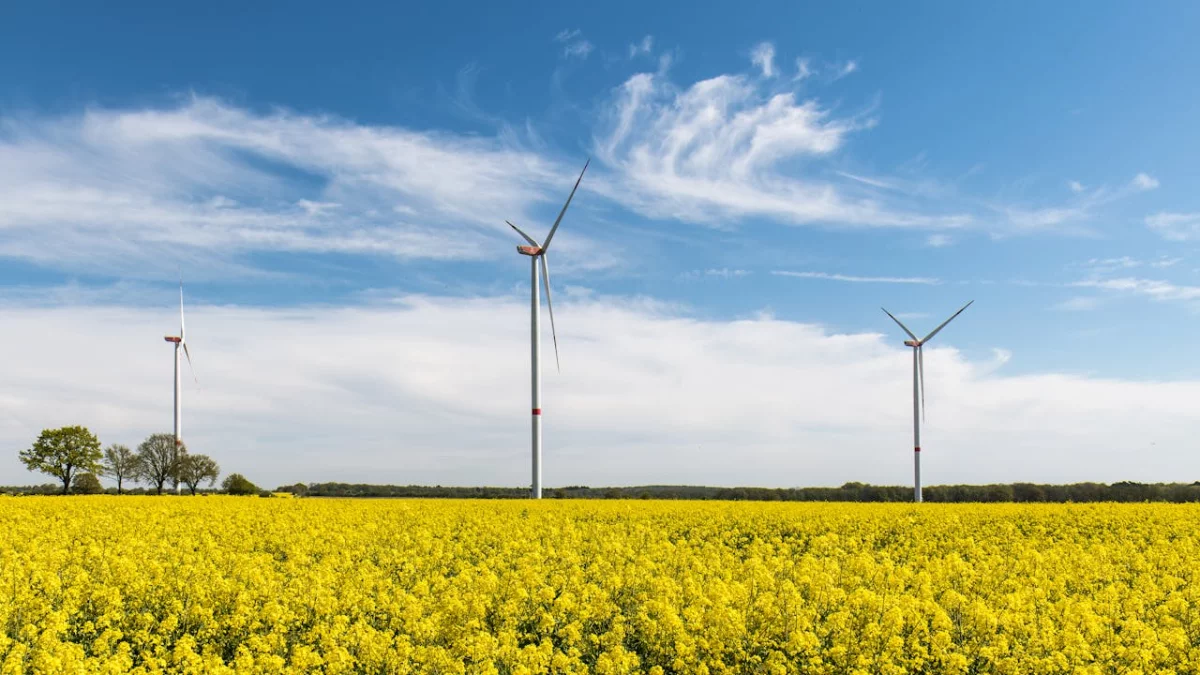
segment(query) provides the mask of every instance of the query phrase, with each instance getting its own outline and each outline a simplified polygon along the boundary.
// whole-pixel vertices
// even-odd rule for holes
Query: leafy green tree
[[[208,456],[198,454],[194,455],[184,452],[180,458],[178,470],[180,479],[188,488],[191,494],[195,495],[198,487],[205,482],[210,486],[214,484],[220,475],[220,469],[217,463]]]
[[[163,486],[168,480],[177,479],[178,473],[179,458],[186,453],[186,448],[177,448],[173,434],[165,433],[151,435],[138,446],[137,457],[136,475],[155,487],[157,494],[162,494]]]
[[[74,494],[99,494],[103,492],[103,488],[98,477],[94,474],[89,472],[84,472],[80,473],[76,473],[72,480],[71,489]]]
[[[237,472],[226,477],[222,484],[222,489],[230,495],[250,495],[257,494],[262,491],[254,484],[242,475]]]
[[[296,484],[278,487],[274,492],[285,492],[290,493],[298,497],[307,495],[308,487],[305,483],[296,483]]]
[[[61,481],[63,494],[68,494],[72,479],[76,472],[96,472],[102,455],[100,440],[83,426],[68,426],[57,429],[45,429],[30,449],[20,451],[19,458],[30,471],[37,471],[54,477]]]
[[[129,447],[119,444],[113,444],[105,448],[100,470],[100,474],[117,480],[118,494],[123,492],[123,481],[137,482],[138,457]]]

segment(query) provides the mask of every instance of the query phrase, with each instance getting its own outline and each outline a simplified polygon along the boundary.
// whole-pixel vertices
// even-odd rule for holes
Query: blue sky
[[[13,351],[49,349],[44,333],[72,316],[93,316],[88,350],[110,341],[155,394],[169,395],[169,355],[160,344],[116,340],[131,325],[169,332],[176,274],[187,279],[199,363],[217,370],[187,396],[190,443],[221,447],[270,481],[320,479],[334,438],[369,447],[381,437],[425,445],[437,460],[369,453],[341,462],[346,478],[367,480],[370,467],[387,463],[395,480],[521,484],[525,395],[520,343],[527,272],[505,218],[543,235],[587,156],[594,160],[558,237],[554,273],[566,374],[546,387],[570,405],[556,440],[549,410],[547,438],[563,455],[547,482],[706,482],[791,483],[904,482],[906,356],[881,304],[923,333],[970,298],[977,303],[937,339],[929,397],[959,454],[940,478],[955,480],[1178,478],[1200,467],[1181,450],[1162,449],[1137,468],[1126,465],[1127,438],[1171,427],[1185,439],[1200,418],[1173,402],[1200,377],[1191,349],[1200,297],[1200,199],[1195,194],[1197,48],[1188,31],[1200,9],[1184,4],[1055,3],[1051,6],[855,5],[827,9],[782,2],[723,8],[615,3],[525,9],[469,4],[435,6],[294,4],[249,9],[235,2],[192,8],[126,3],[117,11],[76,3],[22,3],[0,30],[0,211],[0,283]],[[680,417],[717,403],[736,373],[711,366],[714,358],[748,358],[750,344],[761,386],[739,404],[760,410],[776,376],[803,390],[864,366],[873,375],[841,385],[901,393],[838,428],[836,446],[864,461],[894,444],[897,461],[863,477],[852,460],[816,465],[808,449],[829,442],[823,422],[844,412],[822,408],[802,414],[809,422],[739,439],[739,420],[697,436],[709,449],[678,440],[679,428],[651,416],[622,433],[589,426],[636,404],[675,405]],[[49,424],[82,421],[127,444],[169,423],[169,402],[98,380],[123,374],[88,370],[107,353],[70,367],[49,354],[18,358],[30,368],[28,391],[14,393],[0,436],[18,446]],[[341,371],[379,375],[308,383],[344,393],[341,422],[318,428],[294,410],[324,406],[318,393],[285,402],[267,391],[259,415],[237,397],[273,378],[252,337],[295,323],[330,342],[294,345],[286,371],[310,368],[309,354],[366,338],[391,342],[406,364],[340,362]],[[1011,427],[1034,453],[1059,448],[1046,466],[982,465],[971,457],[983,427],[966,423],[973,409]],[[578,360],[640,361],[620,333],[640,334],[651,345],[681,358],[632,370],[644,390],[584,378]],[[369,425],[340,426],[370,398],[386,410],[435,408],[441,394],[472,424],[447,436],[437,415],[379,416]],[[635,458],[658,446],[696,463],[695,475],[637,461],[601,468],[588,459],[598,450]],[[817,373],[776,332],[796,331],[845,370]],[[743,445],[757,469],[731,475],[720,453]],[[489,396],[513,401],[512,412],[473,398],[484,390],[459,370],[497,381]],[[1111,445],[1111,463],[1073,473],[1097,442]],[[284,471],[276,460],[299,442],[311,458]],[[1103,390],[1097,401],[1058,415],[1061,400]],[[0,467],[0,483],[29,480],[14,462]],[[422,345],[458,354],[441,364]],[[897,365],[874,376],[876,357]],[[361,330],[340,340],[339,321]]]

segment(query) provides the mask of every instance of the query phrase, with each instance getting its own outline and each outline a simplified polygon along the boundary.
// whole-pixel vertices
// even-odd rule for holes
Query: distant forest
[[[836,487],[777,488],[684,486],[655,485],[628,487],[598,487],[576,486],[545,489],[543,495],[547,499],[665,499],[688,500],[847,502],[912,502],[913,488],[908,486],[877,486],[853,482]],[[1020,483],[1008,484],[930,486],[923,489],[924,501],[946,503],[969,502],[1200,502],[1200,481],[1189,483],[1142,483],[1124,481],[1110,484],[1082,483],[1059,485]],[[408,486],[331,483],[298,484],[278,487],[274,492],[284,492],[306,497],[383,498],[524,499],[528,497],[528,487],[484,487]],[[47,484],[38,486],[0,487],[0,493],[14,495],[61,494],[61,485]],[[125,494],[145,494],[146,490],[134,488]],[[202,493],[219,493],[214,490],[201,490]],[[115,487],[104,492],[116,494]]]
[[[543,497],[554,499],[672,499],[688,500],[902,502],[912,501],[914,488],[906,486],[876,486],[860,483],[848,483],[838,487],[779,488],[682,486],[593,487],[575,486],[544,489]],[[1148,484],[1125,481],[1111,484],[1089,483],[1050,485],[1021,483],[1009,484],[932,486],[922,489],[925,502],[1200,502],[1200,481],[1192,483]],[[334,483],[314,483],[282,487],[277,489],[311,497],[442,498],[474,498],[519,499],[528,497],[528,488],[477,487],[401,486]]]

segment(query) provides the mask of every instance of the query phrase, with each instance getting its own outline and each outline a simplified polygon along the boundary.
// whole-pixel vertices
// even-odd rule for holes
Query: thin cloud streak
[[[1145,224],[1152,230],[1156,232],[1165,239],[1170,241],[1185,242],[1200,240],[1200,213],[1185,213],[1159,212],[1145,218]]]
[[[921,277],[859,276],[809,271],[781,271],[777,270],[770,273],[776,276],[799,278],[828,280],[857,283],[911,284],[924,285],[937,285],[942,283],[940,279]]]
[[[1118,278],[1086,280],[1073,283],[1072,286],[1083,288],[1094,288],[1146,296],[1159,301],[1192,301],[1200,299],[1200,286],[1178,285],[1168,281],[1131,277]]]

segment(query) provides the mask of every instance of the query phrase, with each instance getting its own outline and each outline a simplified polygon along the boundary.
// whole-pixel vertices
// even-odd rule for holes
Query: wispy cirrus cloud
[[[490,258],[507,218],[526,220],[534,208],[559,203],[571,170],[502,136],[491,138],[363,125],[334,117],[277,110],[263,114],[207,97],[192,97],[174,106],[120,110],[96,108],[55,119],[0,119],[0,254],[75,271],[154,277],[171,276],[182,259],[222,276],[257,272],[244,258],[255,252],[332,253],[440,260]]]
[[[810,58],[806,57],[796,58],[795,65],[796,73],[793,78],[794,81],[800,81],[805,80],[813,76],[815,72]]]
[[[832,70],[832,79],[837,80],[845,77],[858,71],[859,65],[857,61],[853,60],[849,60],[835,66]]]
[[[1161,301],[1191,301],[1200,299],[1200,286],[1180,285],[1169,281],[1134,277],[1123,277],[1106,279],[1091,279],[1076,282],[1070,285],[1083,288],[1092,288],[1145,296]]]
[[[702,270],[693,270],[681,275],[686,279],[714,278],[725,279],[734,279],[746,277],[752,274],[750,270],[731,268],[710,268]]]
[[[1147,260],[1140,259],[1129,256],[1122,256],[1110,258],[1092,258],[1081,265],[1097,273],[1109,273],[1119,270],[1126,270],[1141,267],[1149,267],[1159,269],[1165,269],[1173,267],[1183,260],[1183,257],[1161,256],[1155,259]]]
[[[583,37],[581,30],[577,29],[570,30],[564,29],[555,36],[554,40],[564,45],[563,50],[563,56],[567,58],[573,58],[586,59],[594,48],[591,42]]]
[[[629,46],[629,58],[634,58],[640,55],[648,55],[652,53],[654,41],[652,35],[646,35],[640,42],[631,44]]]
[[[1057,310],[1074,312],[1094,310],[1099,307],[1101,303],[1101,299],[1095,296],[1075,296],[1055,304],[1052,308]]]
[[[811,57],[800,57],[795,60],[795,73],[792,80],[798,82],[813,78],[818,78],[826,82],[832,82],[843,78],[859,70],[859,63],[855,60],[849,60],[842,62],[816,64]]]
[[[728,73],[680,87],[672,81],[668,70],[635,74],[613,92],[604,123],[594,138],[595,155],[617,176],[612,184],[593,186],[611,198],[648,217],[718,224],[758,215],[795,224],[846,226],[948,228],[968,224],[970,217],[961,213],[942,213],[931,200],[924,211],[895,203],[885,193],[861,181],[830,181],[818,171],[841,150],[851,135],[872,129],[878,121],[869,108],[857,114],[838,114],[815,99],[801,100],[795,91],[778,91],[773,79]],[[760,75],[774,74],[773,50],[760,46],[753,58]]]
[[[1072,181],[1070,186],[1077,196],[1067,204],[1041,207],[1031,207],[1016,205],[993,206],[1003,214],[1008,224],[1018,232],[1057,230],[1069,230],[1086,231],[1088,221],[1099,208],[1142,192],[1150,191],[1159,188],[1159,181],[1146,173],[1138,173],[1126,184],[1117,188],[1101,187],[1090,191],[1084,190],[1082,185]]]
[[[1142,261],[1133,258],[1129,256],[1123,256],[1112,258],[1093,258],[1088,260],[1084,266],[1097,270],[1108,270],[1125,269],[1137,267],[1143,265]]]
[[[936,285],[941,283],[940,279],[924,277],[861,276],[809,271],[791,271],[775,270],[770,273],[776,276],[810,279],[815,279],[856,283],[910,284],[927,285]]]
[[[1185,242],[1200,240],[1200,212],[1159,212],[1145,218],[1145,223],[1150,229],[1169,241]]]

